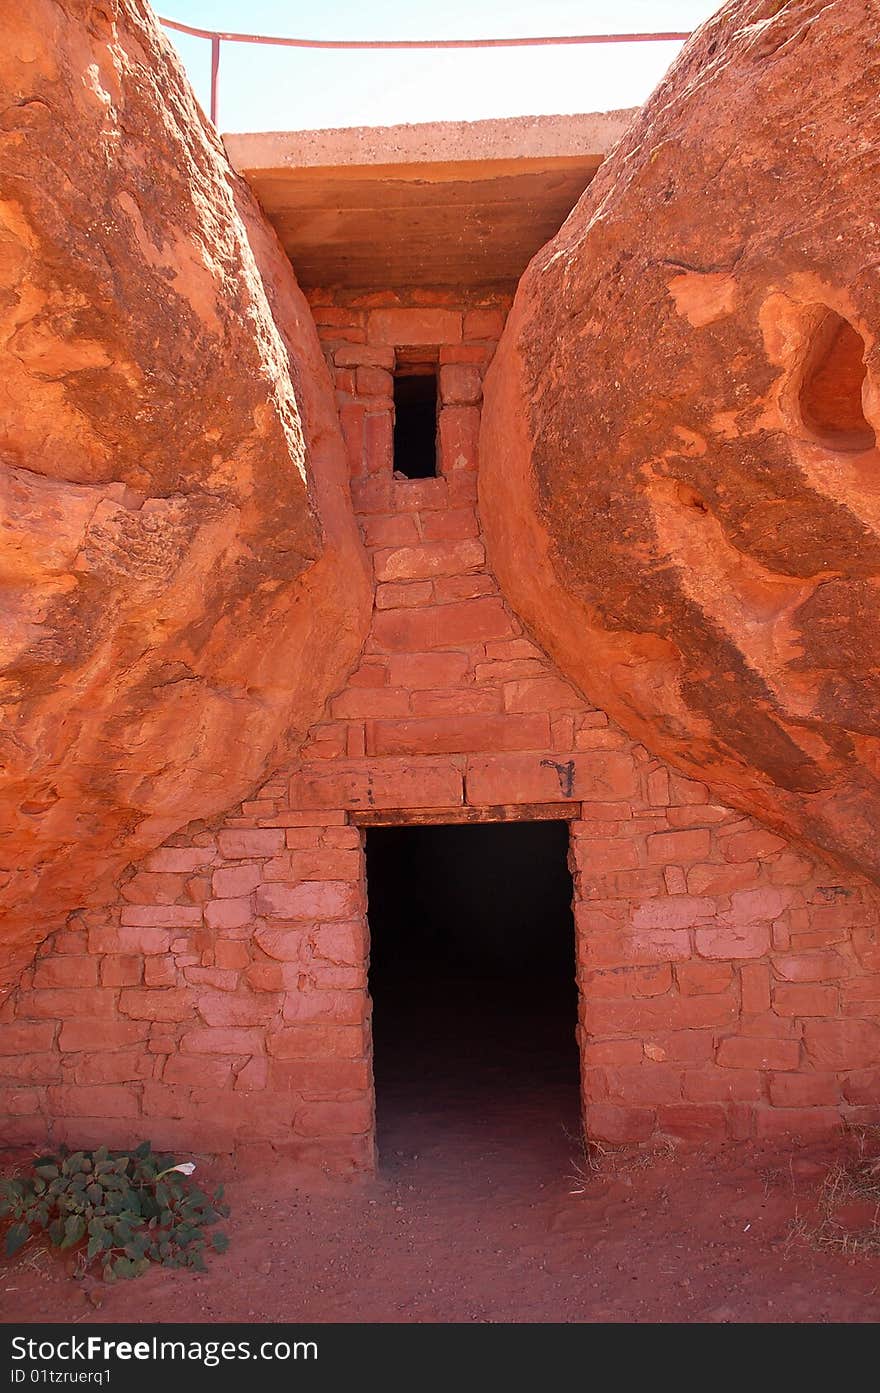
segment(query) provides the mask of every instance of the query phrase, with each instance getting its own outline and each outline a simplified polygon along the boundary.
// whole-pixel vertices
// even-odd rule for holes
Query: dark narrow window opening
[[[436,367],[432,364],[422,364],[394,373],[394,405],[395,413],[393,446],[394,472],[405,479],[422,479],[437,476],[437,416],[438,384]]]
[[[512,1147],[522,1150],[542,1175],[564,1167],[581,1128],[572,879],[567,864],[569,827],[561,821],[370,828],[366,838],[373,1040],[379,1158],[383,1169],[407,1166],[415,1156],[435,1152],[467,1167],[474,1151],[502,1156]]]

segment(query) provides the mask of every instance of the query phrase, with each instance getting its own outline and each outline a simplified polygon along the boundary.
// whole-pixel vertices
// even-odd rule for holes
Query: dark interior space
[[[416,372],[394,375],[394,397],[395,417],[393,443],[394,471],[410,479],[419,479],[437,476],[437,450],[436,446],[438,385],[435,367],[427,367]]]
[[[561,821],[373,828],[367,833],[367,867],[371,945],[370,988],[373,1001],[373,1029],[379,1157],[384,1168],[430,1150],[488,1160],[490,1152],[522,1148],[555,1156],[577,1137],[579,1126],[579,1067],[576,1041],[577,1005],[571,877],[567,867],[568,825]]]

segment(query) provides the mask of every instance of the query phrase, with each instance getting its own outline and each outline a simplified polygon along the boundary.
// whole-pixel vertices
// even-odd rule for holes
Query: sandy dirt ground
[[[202,1275],[159,1270],[113,1287],[71,1276],[75,1264],[28,1245],[20,1259],[0,1265],[3,1321],[168,1322],[870,1322],[880,1312],[880,1238],[873,1252],[856,1252],[846,1234],[870,1232],[878,1201],[846,1194],[839,1163],[858,1164],[857,1138],[839,1146],[786,1151],[746,1144],[723,1152],[597,1153],[590,1168],[576,1139],[569,1088],[542,1088],[503,1099],[497,1091],[441,1098],[426,1087],[425,1099],[386,1100],[381,1173],[368,1181],[322,1181],[305,1190],[282,1172],[239,1175],[228,1184],[230,1249]],[[228,1166],[207,1163],[202,1177],[220,1179]]]

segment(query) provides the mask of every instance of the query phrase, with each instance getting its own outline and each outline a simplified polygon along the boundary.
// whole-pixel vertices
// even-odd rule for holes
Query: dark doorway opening
[[[437,419],[438,385],[436,367],[431,364],[415,365],[410,371],[396,373],[394,379],[394,403],[395,413],[393,443],[394,472],[409,479],[435,477],[437,473]]]
[[[370,828],[366,840],[371,954],[370,979],[380,1165],[393,1167],[420,1152],[490,1161],[490,1153],[531,1152],[533,1165],[556,1167],[580,1131],[579,1071],[572,883],[567,865],[568,823],[548,822]]]

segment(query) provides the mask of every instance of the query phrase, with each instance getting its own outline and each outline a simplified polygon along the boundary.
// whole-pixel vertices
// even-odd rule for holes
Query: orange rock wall
[[[525,271],[486,388],[481,496],[490,560],[510,601],[567,675],[649,749],[713,788],[715,795],[880,882],[880,629],[880,513],[878,505],[880,406],[880,238],[876,152],[880,144],[878,13],[876,0],[733,0],[695,34],[604,164],[565,224]]]
[[[559,816],[571,824],[584,1113],[588,1136],[613,1143],[820,1134],[880,1118],[880,903],[873,887],[824,865],[715,799],[705,784],[684,778],[648,752],[566,682],[515,616],[486,564],[476,494],[481,381],[502,325],[506,301],[489,294],[462,302],[438,292],[428,297],[314,295],[313,310],[335,379],[358,518],[375,576],[372,624],[358,667],[330,700],[295,759],[220,821],[194,825],[132,868],[111,904],[79,914],[40,951],[0,1023],[0,1079],[13,1137],[126,1142],[148,1135],[162,1146],[250,1151],[343,1168],[369,1168],[374,1158],[368,969],[368,900],[359,818],[388,816],[439,820]],[[436,347],[440,366],[440,478],[409,482],[392,477],[390,374],[397,348]]]
[[[76,907],[107,903],[124,868],[197,816],[215,816],[250,791],[299,740],[355,660],[366,630],[371,600],[365,561],[351,508],[343,440],[313,322],[288,261],[247,187],[231,170],[218,137],[202,116],[173,51],[141,0],[30,0],[2,5],[0,161],[0,582],[4,617],[0,637],[0,994],[32,959],[35,945]]]

